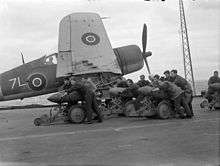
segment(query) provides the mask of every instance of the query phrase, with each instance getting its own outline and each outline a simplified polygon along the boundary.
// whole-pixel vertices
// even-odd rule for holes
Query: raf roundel
[[[39,91],[45,88],[46,84],[46,79],[44,75],[37,73],[32,75],[31,75],[28,80],[29,80],[28,83],[28,84],[30,88],[31,89],[37,91]]]
[[[86,33],[82,35],[81,39],[84,44],[92,46],[90,45],[96,45],[100,42],[100,38],[97,34],[90,32],[88,33]]]

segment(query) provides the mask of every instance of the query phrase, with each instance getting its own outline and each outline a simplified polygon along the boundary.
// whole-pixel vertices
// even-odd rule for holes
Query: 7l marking
[[[28,84],[24,83],[22,85],[20,78],[21,77],[16,77],[18,78],[13,78],[8,81],[12,81],[12,84],[11,89],[15,89],[14,88],[16,84],[16,81],[18,83],[18,87],[26,86]]]

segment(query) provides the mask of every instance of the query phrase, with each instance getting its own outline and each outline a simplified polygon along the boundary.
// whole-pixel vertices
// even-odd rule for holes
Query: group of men
[[[155,75],[151,75],[150,74],[149,79],[151,81],[145,80],[145,76],[143,75],[140,76],[140,80],[136,83],[133,83],[132,79],[124,80],[119,80],[116,86],[119,87],[123,87],[129,89],[137,99],[140,103],[141,99],[143,99],[143,95],[142,94],[138,94],[137,89],[141,87],[148,86],[154,87],[156,89],[154,90],[159,90],[159,93],[164,94],[163,97],[170,100],[174,103],[175,112],[182,118],[190,118],[194,115],[192,105],[193,96],[192,93],[192,89],[190,83],[185,79],[179,75],[177,74],[177,70],[173,70],[169,71],[168,70],[164,72],[164,76]]]
[[[132,92],[132,97],[136,97],[138,101],[142,99],[141,94],[137,90],[141,87],[149,86],[157,88],[161,92],[165,93],[168,98],[173,101],[176,113],[178,113],[181,118],[191,118],[193,115],[192,104],[192,90],[190,85],[187,80],[177,74],[177,70],[165,71],[164,73],[165,77],[160,77],[159,75],[149,76],[150,81],[146,80],[144,75],[140,75],[140,79],[136,84],[130,79],[126,80],[119,76],[116,82],[115,87],[122,87],[128,89]],[[66,94],[65,97],[67,97],[70,104],[76,104],[77,100],[79,99],[85,102],[84,106],[85,106],[87,120],[85,123],[89,124],[93,123],[92,118],[93,111],[97,115],[96,118],[99,123],[103,121],[102,115],[99,109],[96,98],[95,93],[96,87],[90,78],[82,78],[73,76],[64,79],[64,84],[61,89],[64,90]],[[188,97],[188,102],[187,100]]]

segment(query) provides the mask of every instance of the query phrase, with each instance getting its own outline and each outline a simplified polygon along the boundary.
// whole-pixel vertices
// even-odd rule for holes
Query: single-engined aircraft
[[[144,58],[149,74],[150,72],[146,57],[150,56],[152,52],[146,52],[146,45],[147,31],[145,23],[144,25],[142,37],[143,53],[137,45],[130,45],[112,49],[110,42],[101,19],[99,15],[95,13],[74,13],[69,15],[68,15],[62,19],[59,25],[59,30],[58,53],[55,53],[48,56],[44,56],[36,60],[24,64],[13,69],[0,74],[0,101],[19,99],[21,99],[46,94],[56,92],[63,83],[63,78],[69,75],[83,76],[90,77],[97,84],[103,84],[107,83],[115,76],[128,74],[141,69],[144,65],[143,60]]]

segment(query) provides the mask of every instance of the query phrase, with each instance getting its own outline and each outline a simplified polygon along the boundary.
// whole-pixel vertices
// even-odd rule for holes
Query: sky
[[[61,19],[67,15],[76,12],[96,12],[102,17],[110,17],[103,20],[107,33],[113,48],[132,44],[136,44],[141,48],[141,42],[143,23],[146,23],[148,27],[147,51],[152,51],[153,55],[148,60],[152,74],[161,74],[166,70],[177,69],[180,75],[184,74],[182,48],[180,34],[180,25],[178,0],[165,0],[165,2],[157,0],[146,1],[142,0],[50,0],[0,0],[0,73],[22,64],[20,53],[21,51],[24,55],[26,63],[45,55],[48,55],[57,52],[58,40],[58,26]],[[191,53],[195,80],[203,80],[212,75],[214,70],[220,70],[220,0],[184,0],[184,3]],[[147,75],[146,66],[143,69],[127,76],[137,79],[141,73]]]

